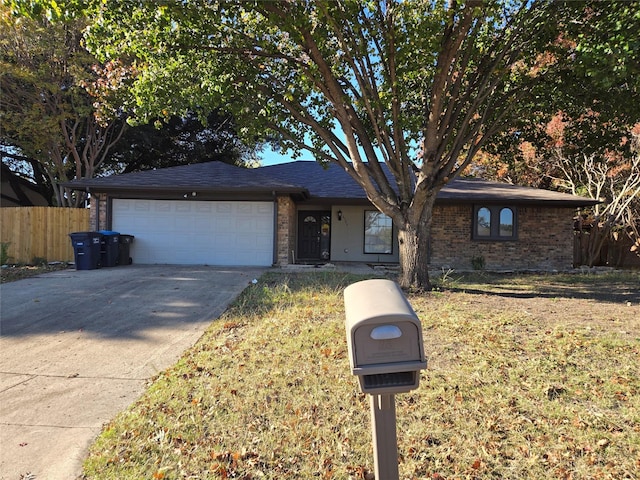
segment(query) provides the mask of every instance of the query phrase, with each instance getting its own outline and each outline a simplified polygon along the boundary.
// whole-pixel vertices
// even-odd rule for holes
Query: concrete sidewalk
[[[69,480],[79,477],[88,447],[107,422],[142,394],[150,377],[176,362],[183,352],[197,341],[207,327],[254,278],[259,278],[265,269],[189,266],[131,266],[85,271],[66,270],[2,285],[0,294],[0,480],[36,479]]]

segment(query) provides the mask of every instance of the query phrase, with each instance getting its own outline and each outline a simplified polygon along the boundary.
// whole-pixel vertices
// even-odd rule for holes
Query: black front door
[[[325,211],[301,211],[298,215],[298,259],[309,261],[324,261],[329,260],[330,254],[330,224],[331,212]]]

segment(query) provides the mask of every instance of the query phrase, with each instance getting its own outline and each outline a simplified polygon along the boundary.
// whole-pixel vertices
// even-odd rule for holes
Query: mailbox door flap
[[[372,338],[372,332],[381,326],[380,324],[364,324],[356,328],[353,334],[353,348],[355,352],[355,366],[412,361],[420,361],[422,358],[420,346],[420,333],[416,324],[408,321],[401,321],[392,324],[403,333],[395,338],[377,339]],[[373,337],[380,337],[374,334]]]

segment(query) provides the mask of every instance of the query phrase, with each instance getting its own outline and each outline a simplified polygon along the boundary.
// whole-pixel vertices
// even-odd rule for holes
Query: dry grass
[[[9,265],[3,266],[0,270],[0,283],[7,283],[24,279],[55,271],[64,270],[71,268],[66,262],[55,262],[49,264],[45,262],[35,265]]]
[[[458,279],[442,292],[409,297],[423,324],[429,367],[422,375],[420,390],[396,396],[401,477],[405,479],[633,479],[640,470],[640,320],[637,273],[620,278],[548,277]],[[332,273],[269,274],[247,289],[234,305],[175,366],[159,375],[137,403],[111,422],[94,445],[85,466],[86,479],[203,479],[207,478],[274,479],[371,479],[373,471],[368,402],[350,373],[346,351],[342,289],[361,278]],[[587,292],[606,287],[608,293],[621,295],[597,300]]]

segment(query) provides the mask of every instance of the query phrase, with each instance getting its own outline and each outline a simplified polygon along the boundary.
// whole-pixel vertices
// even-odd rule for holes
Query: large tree
[[[188,110],[202,111],[223,105],[234,115],[244,135],[277,138],[286,149],[311,152],[319,162],[336,162],[363,188],[372,204],[391,217],[398,232],[402,287],[429,288],[428,247],[434,201],[440,189],[470,163],[476,154],[497,132],[504,131],[542,98],[551,95],[544,88],[572,59],[559,34],[584,14],[585,3],[538,0],[507,1],[491,0],[417,0],[401,2],[392,0],[226,1],[184,0],[158,3],[133,1],[99,2],[88,36],[89,49],[105,60],[118,58],[133,65],[138,73],[130,93],[136,116],[141,120]],[[595,11],[605,8],[594,2],[588,7]]]
[[[15,16],[4,2],[0,7],[0,120],[2,124],[0,135],[3,163],[10,164],[22,158],[31,165],[33,177],[41,180],[46,178],[43,190],[52,196],[52,203],[59,206],[83,206],[84,194],[62,188],[60,184],[73,178],[92,177],[106,157],[109,150],[118,140],[124,125],[118,118],[100,119],[95,113],[92,99],[85,87],[96,79],[95,59],[81,44],[82,32],[87,22],[80,17],[52,23],[44,13],[31,18]]]
[[[86,12],[75,7],[64,12],[52,7],[58,3],[44,2],[9,2],[0,6],[0,68],[1,104],[0,155],[3,165],[15,176],[32,182],[52,205],[67,206],[83,206],[84,195],[59,186],[71,179],[216,160],[243,165],[251,165],[257,162],[258,144],[247,145],[239,140],[233,118],[227,113],[215,111],[202,115],[203,122],[191,111],[164,121],[125,127],[127,96],[121,87],[133,74],[131,66],[115,61],[101,63],[83,47],[82,33],[87,24]]]
[[[546,61],[569,60],[560,62],[552,75],[546,75],[543,88],[524,109],[525,114],[514,119],[509,128],[499,133],[487,147],[484,155],[480,156],[476,170],[497,178],[506,178],[515,183],[554,189],[559,177],[566,180],[566,174],[558,166],[558,152],[562,151],[564,165],[571,158],[575,163],[569,167],[574,172],[586,170],[584,158],[607,157],[631,158],[630,142],[625,140],[640,121],[640,36],[634,33],[640,31],[640,1],[609,1],[603,2],[583,1],[559,3],[560,10],[565,12],[579,7],[578,15],[567,12],[553,49],[546,53]]]

